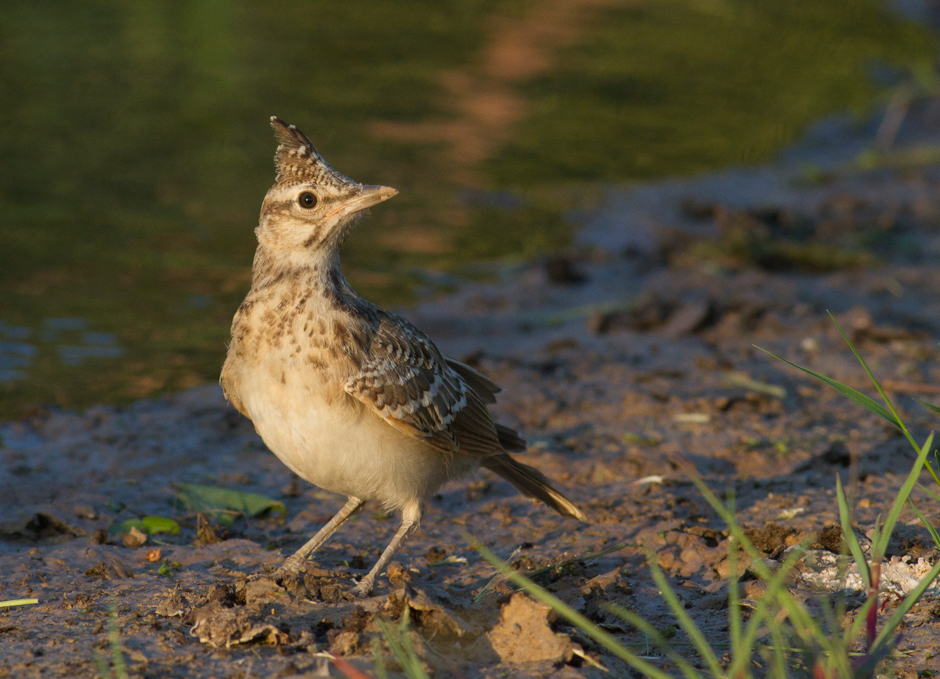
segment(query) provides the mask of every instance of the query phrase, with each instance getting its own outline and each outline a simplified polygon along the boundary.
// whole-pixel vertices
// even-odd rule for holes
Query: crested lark
[[[494,423],[486,407],[500,390],[496,384],[469,366],[443,356],[429,338],[409,323],[358,296],[341,274],[339,251],[364,210],[398,194],[392,187],[360,185],[331,168],[301,131],[272,116],[276,139],[276,181],[265,197],[256,233],[259,243],[254,259],[251,289],[233,319],[231,341],[220,380],[227,399],[252,422],[269,449],[297,475],[320,487],[349,497],[345,505],[309,542],[283,563],[280,573],[298,573],[308,558],[364,501],[374,499],[403,513],[401,526],[373,568],[355,590],[365,596],[403,541],[418,526],[423,502],[446,482],[484,466],[510,481],[520,492],[538,499],[562,514],[584,520],[583,513],[535,469],[517,462],[507,453],[525,451],[526,445],[514,430]]]

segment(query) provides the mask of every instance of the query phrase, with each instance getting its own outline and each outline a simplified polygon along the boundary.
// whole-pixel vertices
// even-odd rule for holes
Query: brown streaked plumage
[[[526,443],[514,430],[494,422],[485,406],[494,403],[501,388],[473,368],[443,356],[429,338],[405,320],[360,298],[345,280],[340,269],[339,250],[364,210],[397,194],[389,187],[360,185],[331,168],[301,131],[272,117],[278,147],[275,158],[277,180],[265,197],[256,234],[259,244],[254,258],[251,289],[233,319],[231,342],[220,380],[227,399],[251,420],[268,447],[295,473],[320,487],[349,497],[338,514],[280,568],[281,573],[298,572],[312,553],[366,500],[374,499],[402,512],[402,524],[374,567],[356,588],[360,596],[370,593],[375,579],[419,521],[423,502],[446,482],[483,466],[506,478],[520,491],[543,502],[565,515],[584,520],[584,515],[537,470],[516,461],[508,453],[525,451]]]

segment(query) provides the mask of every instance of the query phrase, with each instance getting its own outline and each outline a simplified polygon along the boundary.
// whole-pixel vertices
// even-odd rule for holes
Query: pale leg
[[[418,527],[420,521],[421,509],[418,501],[412,501],[404,506],[402,514],[402,522],[397,532],[372,569],[359,583],[353,591],[355,595],[362,597],[366,596],[372,591],[376,577],[381,573],[401,546],[402,542]]]
[[[305,544],[294,554],[286,559],[284,563],[277,571],[277,575],[294,574],[301,572],[309,556],[317,550],[349,517],[364,502],[357,497],[349,497],[347,502],[328,523],[321,528],[314,537]]]

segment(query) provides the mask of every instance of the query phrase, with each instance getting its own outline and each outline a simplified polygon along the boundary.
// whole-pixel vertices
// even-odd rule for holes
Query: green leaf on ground
[[[31,598],[25,599],[17,599],[0,601],[0,608],[4,608],[21,606],[28,605],[35,605],[39,603],[38,598]]]
[[[177,500],[185,510],[209,513],[217,516],[220,523],[227,526],[232,524],[238,516],[257,517],[271,511],[279,512],[282,516],[286,516],[286,508],[283,503],[260,495],[236,491],[220,487],[181,483],[173,484],[177,491]]]
[[[180,525],[174,520],[169,518],[156,516],[146,516],[140,519],[128,519],[120,522],[116,522],[111,525],[108,531],[111,535],[129,533],[131,529],[135,527],[142,532],[148,535],[163,533],[173,535],[178,535],[180,531]]]

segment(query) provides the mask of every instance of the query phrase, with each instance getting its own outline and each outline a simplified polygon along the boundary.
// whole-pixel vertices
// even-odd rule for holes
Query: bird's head
[[[358,184],[335,170],[323,159],[307,136],[293,125],[288,125],[276,117],[272,117],[271,122],[278,144],[275,160],[277,174],[275,183],[268,191],[263,203],[259,227],[256,232],[260,243],[275,250],[302,256],[309,255],[329,256],[338,251],[364,210],[396,195],[398,191],[390,187]]]

